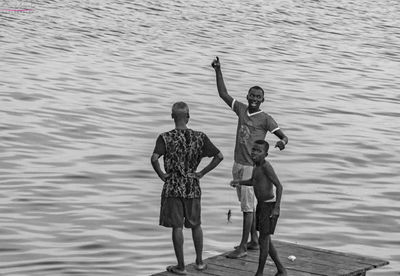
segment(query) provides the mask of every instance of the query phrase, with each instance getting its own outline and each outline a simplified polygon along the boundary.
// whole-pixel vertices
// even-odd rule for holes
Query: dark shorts
[[[277,223],[278,217],[275,217],[271,218],[272,211],[275,206],[275,202],[260,202],[257,204],[256,213],[256,228],[260,233],[266,234],[270,234],[268,235],[274,234],[275,228]]]
[[[184,226],[187,228],[193,228],[201,224],[201,207],[200,198],[187,199],[183,198],[161,198],[160,217],[159,224],[162,226],[176,228],[181,228]]]

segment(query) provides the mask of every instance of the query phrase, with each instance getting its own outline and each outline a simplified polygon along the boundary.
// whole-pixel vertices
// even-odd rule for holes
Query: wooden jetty
[[[360,255],[339,252],[301,245],[277,240],[272,240],[277,250],[281,260],[288,272],[288,276],[314,276],[331,275],[354,276],[364,276],[368,270],[386,265],[390,262],[387,261]],[[212,275],[219,276],[253,276],[257,270],[259,251],[249,251],[246,257],[235,259],[226,258],[228,252],[203,260],[207,265],[207,269],[203,271],[196,271],[193,264],[187,265],[186,269],[189,275],[208,276]],[[272,260],[268,258],[263,275],[275,275],[276,269]],[[152,275],[157,276],[167,276],[178,275],[166,271]],[[293,262],[288,257],[294,255],[296,258]]]

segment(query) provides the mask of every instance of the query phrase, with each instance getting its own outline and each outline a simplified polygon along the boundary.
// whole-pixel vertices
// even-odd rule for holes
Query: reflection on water
[[[213,71],[209,65],[215,55],[220,56],[228,89],[233,96],[244,102],[248,87],[257,84],[265,88],[267,101],[261,106],[276,119],[289,137],[290,143],[285,151],[271,150],[269,157],[285,188],[281,217],[275,238],[329,249],[370,255],[389,260],[390,266],[373,271],[368,275],[398,275],[400,270],[398,188],[400,143],[398,78],[400,49],[399,2],[388,0],[383,4],[369,0],[325,2],[317,1],[221,1],[162,1],[101,1],[34,2],[30,13],[0,12],[1,35],[0,86],[1,112],[0,195],[1,224],[0,275],[146,275],[160,271],[175,261],[169,230],[157,226],[161,185],[148,162],[158,133],[171,129],[170,108],[174,101],[185,100],[191,108],[191,127],[205,131],[225,155],[224,163],[203,179],[203,227],[205,238],[205,258],[229,250],[238,242],[241,232],[241,215],[234,191],[228,187],[232,162],[236,117],[217,96]],[[186,262],[192,262],[195,256],[189,231],[185,231]],[[225,222],[227,209],[233,209],[232,223]],[[274,142],[275,137],[268,135],[267,140]]]

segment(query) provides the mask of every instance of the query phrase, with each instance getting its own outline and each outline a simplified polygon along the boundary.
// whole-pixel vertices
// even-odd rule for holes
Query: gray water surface
[[[0,186],[0,275],[147,275],[164,270],[166,266],[176,262],[172,247],[170,229],[158,226],[159,203],[162,184],[150,166],[150,158],[158,133],[174,128],[169,109],[175,101],[186,100],[191,110],[190,128],[205,131],[225,157],[221,165],[202,180],[203,199],[204,258],[230,250],[238,243],[241,233],[241,214],[234,190],[229,187],[237,117],[217,95],[214,72],[209,65],[216,54],[220,57],[226,84],[231,95],[243,102],[249,87],[260,84],[266,91],[266,100],[261,107],[275,118],[291,141],[283,152],[271,148],[269,158],[284,187],[282,211],[275,238],[328,249],[363,254],[389,260],[391,265],[372,271],[368,275],[400,275],[400,189],[400,125],[399,121],[400,85],[400,2],[388,0],[330,1],[259,1],[171,1],[55,1],[0,1],[0,8],[28,5],[33,11],[21,12],[0,11],[0,99],[1,103]],[[184,231],[186,263],[193,262],[195,257],[190,231]],[[231,224],[226,223],[226,213],[231,208],[233,213]],[[274,145],[277,138],[270,134],[266,139]]]

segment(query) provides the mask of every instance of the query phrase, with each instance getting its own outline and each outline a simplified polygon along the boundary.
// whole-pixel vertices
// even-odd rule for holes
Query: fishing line
[[[234,200],[233,197],[233,193],[236,193],[236,188],[235,188],[231,185],[231,181],[230,180],[229,187],[230,188],[229,193],[228,199],[229,201],[229,205],[231,205]],[[234,208],[229,208],[226,214],[227,216],[227,224],[230,223],[232,223],[231,219],[232,215],[232,209]]]

